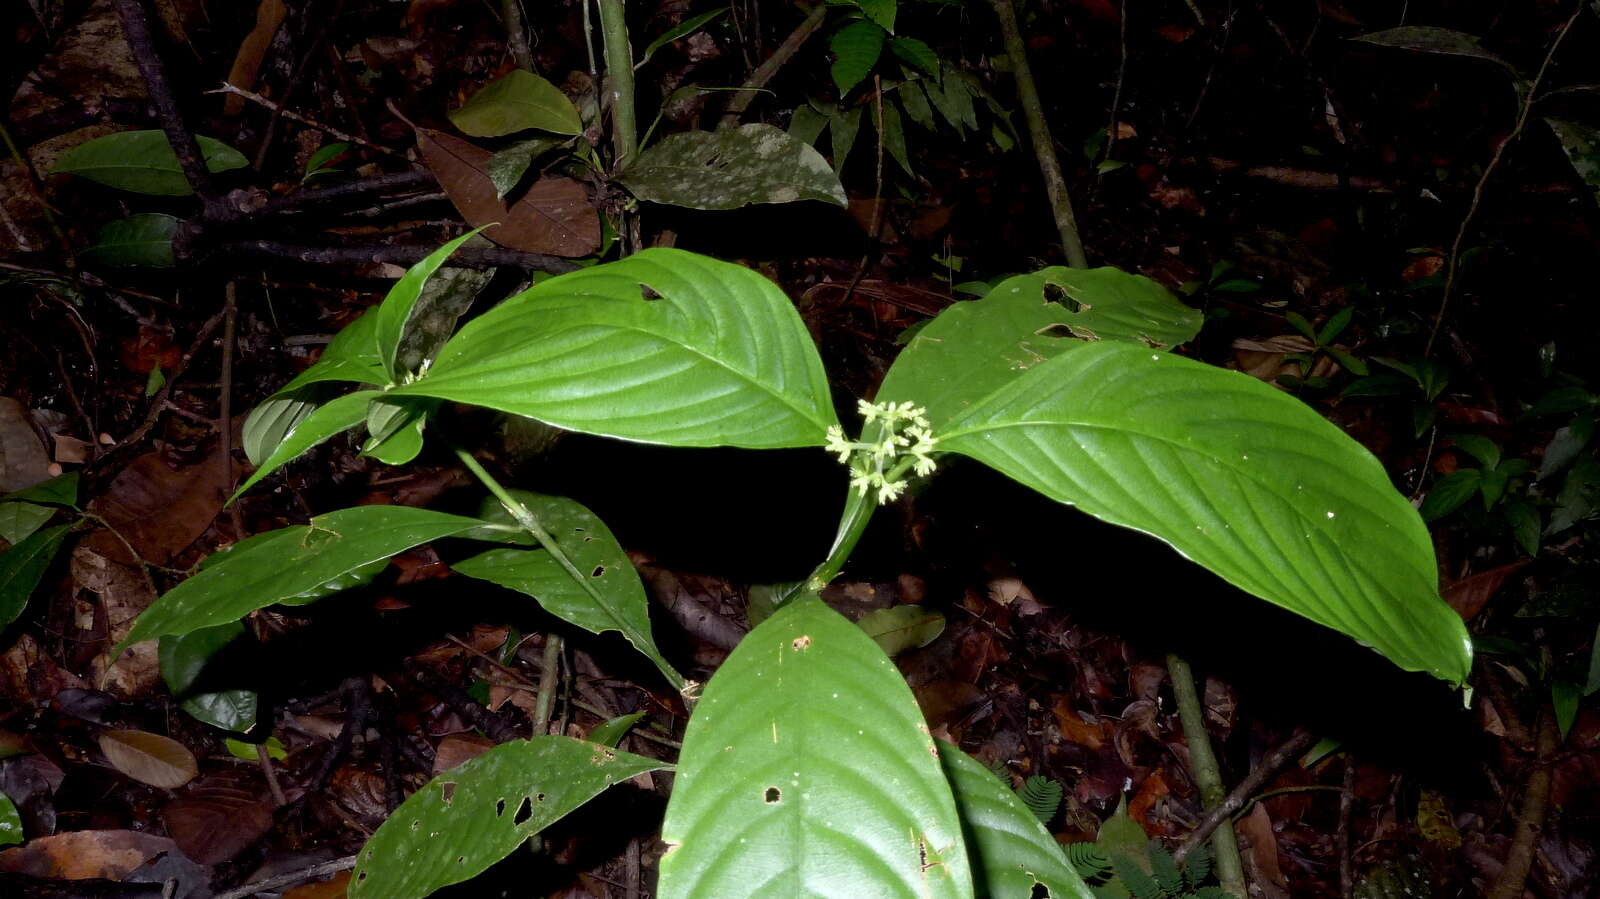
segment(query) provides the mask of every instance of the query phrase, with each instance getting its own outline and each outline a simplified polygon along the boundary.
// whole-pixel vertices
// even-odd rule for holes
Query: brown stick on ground
[[[733,94],[720,121],[720,128],[735,128],[759,91],[772,79],[777,72],[821,26],[825,18],[828,6],[827,2],[817,2],[805,19],[774,51],[769,57],[754,70],[738,92]]]
[[[1561,741],[1552,709],[1548,704],[1540,711],[1535,759],[1531,759],[1521,806],[1517,818],[1513,839],[1504,866],[1486,894],[1487,899],[1516,899],[1522,895],[1533,863],[1538,839],[1542,831],[1547,813],[1552,781],[1551,761]]]
[[[1282,769],[1310,748],[1316,742],[1317,736],[1310,731],[1300,730],[1273,750],[1216,806],[1212,808],[1174,853],[1174,859],[1180,863],[1193,851],[1207,840],[1218,827],[1240,809]]]
[[[132,54],[144,80],[149,97],[156,110],[158,120],[177,158],[186,180],[210,213],[216,200],[212,192],[209,172],[204,162],[204,155],[193,133],[187,126],[165,73],[164,65],[154,43],[149,24],[148,14],[142,0],[114,0],[114,4]]]

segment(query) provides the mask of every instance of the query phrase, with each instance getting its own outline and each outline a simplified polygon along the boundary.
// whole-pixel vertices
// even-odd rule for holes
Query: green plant
[[[878,644],[815,596],[843,567],[874,510],[934,471],[940,454],[961,453],[1095,517],[1155,535],[1247,591],[1359,639],[1403,667],[1462,683],[1471,660],[1463,623],[1437,596],[1433,553],[1424,525],[1372,456],[1309,408],[1267,384],[1170,353],[1199,330],[1201,316],[1148,279],[1112,269],[1049,269],[1000,281],[983,299],[954,304],[908,341],[852,438],[836,418],[821,362],[789,300],[768,280],[748,269],[679,250],[656,249],[540,282],[449,334],[428,308],[439,299],[424,288],[465,236],[413,267],[382,302],[336,336],[319,362],[256,408],[245,425],[245,449],[260,466],[241,491],[340,432],[365,429],[364,452],[393,465],[415,458],[442,402],[469,403],[591,434],[679,446],[824,447],[849,468],[846,503],[831,551],[805,582],[768,592],[776,611],[747,636],[706,686],[687,727],[665,824],[660,896],[766,895],[800,890],[878,895],[1015,896],[1041,884],[1058,896],[1090,894],[1031,810],[984,766],[930,736],[905,683]],[[692,703],[699,691],[656,649],[638,576],[603,523],[573,500],[507,489],[465,448],[455,453],[491,496],[478,517],[383,505],[336,510],[300,525],[256,535],[222,552],[147,609],[121,644],[221,627],[270,604],[304,604],[367,580],[394,554],[436,539],[498,544],[454,564],[458,572],[527,594],[553,614],[589,631],[619,631]],[[413,897],[472,876],[609,784],[668,764],[562,736],[539,736],[502,745],[418,790],[368,842],[351,887],[351,896]],[[331,381],[370,385],[330,400],[322,391]]]

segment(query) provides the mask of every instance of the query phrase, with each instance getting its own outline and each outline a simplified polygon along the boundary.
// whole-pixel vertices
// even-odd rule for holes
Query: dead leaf
[[[82,830],[35,838],[25,845],[0,852],[0,871],[51,880],[80,880],[99,879],[121,881],[161,854],[178,851],[174,840],[129,830]]]
[[[569,178],[550,176],[540,178],[509,208],[498,196],[486,168],[493,153],[454,136],[427,129],[417,129],[418,146],[424,160],[464,219],[476,228],[497,223],[483,234],[501,246],[524,251],[570,257],[589,254],[600,246],[600,221],[581,183]]]
[[[1452,583],[1442,591],[1442,598],[1466,621],[1470,621],[1478,615],[1511,574],[1529,564],[1532,560],[1522,560],[1477,573]]]
[[[991,600],[1003,606],[1010,606],[1014,603],[1017,614],[1026,617],[1039,613],[1043,608],[1031,591],[1021,579],[1014,577],[1002,577],[989,581],[988,594]]]
[[[207,531],[227,496],[224,459],[215,451],[197,465],[174,470],[155,452],[138,457],[119,473],[103,496],[96,498],[88,507],[118,530],[147,562],[165,565]],[[102,529],[88,538],[84,543],[98,553],[123,564],[138,564],[116,536]]]
[[[138,615],[154,602],[155,596],[145,579],[132,567],[118,563],[83,545],[75,547],[71,556],[70,570],[74,580],[84,591],[95,594],[99,605],[98,615],[92,603],[85,602],[87,625],[80,623],[80,630],[92,631],[103,622],[104,633],[93,633],[94,637],[104,639],[104,647],[90,662],[90,673],[98,682],[110,666],[110,676],[105,679],[105,689],[123,697],[136,697],[146,695],[155,689],[159,681],[158,647],[155,641],[145,641],[134,645],[113,662],[109,654],[111,648],[127,635]]]
[[[345,899],[351,875],[351,871],[342,871],[326,881],[301,885],[284,893],[282,899]]]
[[[1261,891],[1256,894],[1264,899],[1289,899],[1288,880],[1281,870],[1277,837],[1270,816],[1263,804],[1257,803],[1252,811],[1235,825],[1244,845],[1240,847],[1250,875],[1249,881]]]
[[[8,397],[0,397],[0,493],[24,489],[47,479],[50,460],[27,411],[21,403]]]
[[[1159,801],[1172,793],[1161,769],[1157,769],[1140,782],[1137,792],[1128,805],[1128,814],[1136,821],[1152,836],[1167,836],[1169,822],[1162,818],[1152,817],[1150,813]]]
[[[170,835],[185,854],[202,865],[215,865],[231,859],[254,844],[273,827],[272,801],[265,795],[259,776],[253,769],[232,769],[216,773],[196,781],[177,798],[168,803],[162,811],[162,818]]]
[[[113,767],[132,779],[160,788],[175,789],[194,779],[198,773],[198,765],[194,755],[180,743],[167,737],[145,731],[133,730],[107,730],[100,734],[98,741],[101,750]]]
[[[1071,697],[1064,694],[1057,697],[1052,709],[1056,718],[1059,729],[1063,738],[1096,751],[1102,747],[1109,728],[1109,722],[1088,723],[1071,707]]]
[[[972,684],[950,680],[941,680],[914,688],[913,692],[928,724],[932,728],[943,726],[959,728],[974,709],[987,698],[985,694]]]
[[[435,752],[433,774],[437,775],[484,753],[495,745],[492,740],[472,734],[453,734],[442,738]]]
[[[287,10],[282,0],[261,0],[257,13],[254,27],[241,43],[227,78],[229,83],[245,89],[254,89],[258,73],[264,57],[287,14]],[[244,98],[230,93],[224,100],[224,115],[237,116],[244,108]]]

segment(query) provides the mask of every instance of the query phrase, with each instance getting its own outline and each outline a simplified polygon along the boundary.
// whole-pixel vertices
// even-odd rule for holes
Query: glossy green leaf
[[[838,89],[841,100],[869,75],[882,53],[887,36],[883,27],[871,21],[858,20],[845,25],[832,36],[829,47],[835,58],[831,68],[832,79]]]
[[[1025,366],[1018,376],[935,425],[941,448],[976,458],[1025,485],[1104,520],[1155,536],[1242,589],[1357,639],[1407,670],[1425,670],[1456,684],[1464,680],[1470,666],[1470,643],[1460,618],[1439,598],[1433,546],[1421,519],[1368,451],[1309,407],[1253,378],[1164,352],[1120,342],[1100,341]],[[914,383],[902,380],[896,393],[880,392],[880,399],[919,399]]]
[[[862,631],[813,597],[790,603],[746,636],[708,684],[689,724],[662,833],[668,847],[660,863],[659,895],[667,899],[792,896],[963,897],[974,895],[967,857],[951,789],[939,767],[938,752],[905,681],[887,657]]]
[[[0,495],[0,501],[22,501],[40,504],[65,506],[77,509],[80,479],[80,474],[75,471],[65,473],[25,488]]]
[[[888,40],[888,46],[893,55],[908,65],[924,73],[936,78],[940,76],[940,64],[937,54],[924,42],[912,37],[898,36]]]
[[[853,4],[865,14],[867,18],[874,22],[889,33],[893,33],[894,29],[898,4],[897,0],[853,0]]]
[[[386,395],[380,391],[360,391],[336,398],[310,412],[296,422],[252,475],[230,496],[230,502],[280,467],[334,436],[364,423],[367,416],[368,405],[376,399]]]
[[[687,132],[668,136],[644,150],[618,179],[640,200],[695,209],[726,210],[753,204],[781,204],[810,199],[845,206],[848,200],[841,185],[820,154],[806,143],[773,126],[753,122],[734,129]]]
[[[157,599],[139,618],[113,654],[113,658],[132,643],[234,622],[256,609],[279,603],[298,605],[312,602],[364,578],[393,555],[429,541],[460,533],[483,523],[475,519],[401,506],[359,506],[316,516],[309,525],[287,527],[255,536],[231,548],[226,554]]]
[[[831,166],[836,176],[842,175],[842,170],[858,137],[863,116],[863,107],[858,106],[842,110],[835,107],[830,107],[829,132],[832,157]]]
[[[723,6],[688,18],[660,35],[647,45],[634,67],[636,70],[641,67],[662,47],[696,32],[728,11],[729,7]]]
[[[378,309],[374,306],[338,333],[324,350],[319,360],[250,412],[243,427],[243,447],[252,464],[261,466],[282,443],[289,433],[329,397],[329,391],[317,387],[337,381],[384,385],[390,383],[377,344]]]
[[[883,120],[882,135],[885,150],[896,162],[906,174],[915,177],[908,157],[903,125],[899,111],[893,103],[885,103],[882,108],[882,116]]]
[[[648,442],[689,446],[729,445],[756,448],[819,445],[835,420],[827,381],[815,349],[791,302],[773,283],[749,269],[679,250],[656,248],[621,260],[550,279],[503,303],[466,325],[445,347],[425,377],[389,392],[470,403],[537,419],[561,428]]]
[[[294,428],[321,405],[326,398],[327,391],[315,385],[307,385],[293,391],[274,394],[255,408],[247,415],[242,431],[242,446],[249,461],[258,468],[272,454]]]
[[[548,549],[494,549],[451,565],[456,572],[532,596],[548,612],[595,634],[616,630],[660,669],[674,687],[681,688],[685,680],[660,654],[651,631],[647,599],[639,577],[620,544],[597,516],[574,500],[514,490],[513,494],[556,542],[556,553]]]
[[[1581,686],[1559,678],[1551,682],[1551,697],[1554,714],[1562,741],[1566,739],[1576,719],[1582,696]]]
[[[1533,504],[1524,500],[1510,501],[1504,506],[1504,514],[1514,539],[1519,547],[1529,555],[1537,555],[1539,551],[1540,536],[1543,529],[1542,517],[1537,507]]]
[[[164,133],[159,130],[137,130],[114,133],[82,143],[63,154],[52,169],[52,173],[77,175],[111,187],[143,194],[167,196],[188,196],[193,192]],[[214,173],[246,167],[249,161],[236,150],[212,138],[197,136],[207,169]]]
[[[405,801],[375,832],[361,850],[348,889],[349,899],[420,899],[443,887],[472,878],[522,845],[527,839],[579,807],[610,786],[643,773],[671,767],[667,763],[563,736],[543,736],[502,744],[434,778]]]
[[[644,712],[636,712],[613,718],[592,729],[588,736],[589,741],[606,747],[615,748],[628,731],[644,716]]]
[[[1431,522],[1456,510],[1481,490],[1484,475],[1479,469],[1462,469],[1438,479],[1434,484],[1420,507],[1420,514],[1424,521]]]
[[[349,150],[351,144],[347,142],[333,142],[322,146],[308,158],[303,168],[304,175],[308,178],[314,175],[334,170],[327,168],[334,160]]]
[[[0,792],[0,846],[21,844],[24,840],[23,827],[19,812],[12,800],[4,794]]]
[[[363,445],[362,454],[370,456],[388,465],[401,465],[409,463],[419,455],[424,445],[424,432],[429,416],[437,405],[434,401],[397,397],[383,397],[374,400],[368,407],[367,422],[369,436]]]
[[[924,80],[922,85],[930,103],[951,126],[960,134],[977,128],[976,109],[973,102],[972,82],[958,68],[942,62],[940,79],[934,80]]]
[[[903,81],[892,96],[898,99],[901,107],[909,118],[925,129],[934,130],[937,126],[929,100],[919,81],[915,80]]]
[[[169,268],[176,265],[172,241],[182,221],[174,216],[156,213],[139,213],[108,223],[100,229],[94,242],[78,255],[79,262],[86,266],[127,266]]]
[[[231,732],[243,733],[255,726],[260,699],[254,691],[239,689],[215,690],[203,681],[207,665],[230,644],[244,634],[244,626],[237,621],[180,634],[160,637],[158,655],[160,672],[172,695],[180,700],[180,707],[201,722]]]
[[[1499,466],[1502,456],[1500,448],[1492,441],[1482,436],[1469,434],[1460,434],[1452,437],[1452,441],[1455,447],[1465,452],[1476,460],[1486,469],[1492,469]]]
[[[1591,124],[1545,116],[1545,121],[1557,139],[1573,170],[1588,188],[1591,199],[1600,203],[1600,130]]]
[[[1044,885],[1053,899],[1093,899],[1090,890],[1066,859],[1056,841],[1019,797],[992,772],[951,743],[939,742],[939,760],[953,790],[973,871],[975,896],[996,899],[1032,896],[1036,885]]]
[[[1541,482],[1571,465],[1594,438],[1597,422],[1596,416],[1591,413],[1581,413],[1573,416],[1566,426],[1557,429],[1543,452],[1537,480]]]
[[[388,376],[388,383],[398,383],[411,372],[402,369],[396,364],[401,344],[410,324],[422,309],[419,302],[430,279],[459,247],[483,229],[479,228],[448,242],[411,267],[391,288],[377,310],[373,330],[376,354]]]
[[[576,108],[559,88],[544,78],[522,69],[516,69],[483,87],[461,107],[449,113],[450,121],[465,134],[478,137],[498,137],[529,129],[536,129],[566,135],[580,134],[583,130],[582,120]]]
[[[230,755],[245,761],[259,762],[258,744],[231,738],[225,738],[224,745]],[[266,747],[268,757],[273,760],[282,761],[287,759],[287,749],[277,737],[269,737],[260,744]]]
[[[871,612],[861,618],[857,623],[866,634],[873,639],[886,654],[892,657],[911,649],[924,647],[931,643],[943,632],[946,622],[944,617],[939,611],[912,604],[904,604]]]
[[[1133,343],[1140,346],[1167,347],[1192,339],[1199,331],[1203,317],[1149,279],[1108,267],[1088,270],[1051,267],[1034,274],[1004,279],[979,300],[954,303],[915,335],[896,360],[879,391],[879,400],[911,400],[926,408],[935,431],[976,402],[1055,355],[1087,346],[1084,339]]]
[[[560,147],[570,146],[572,139],[547,137],[535,137],[519,141],[494,153],[485,165],[485,171],[496,191],[496,199],[503,199],[514,191],[523,180],[528,171],[539,157]]]
[[[64,524],[34,532],[0,555],[0,629],[4,629],[22,613],[30,597],[47,571],[73,525]]]
[[[802,103],[792,112],[788,133],[803,143],[809,145],[814,143],[828,125],[828,116],[814,107],[811,103]]]
[[[56,510],[51,507],[28,502],[14,501],[0,503],[0,538],[9,544],[17,544],[43,526],[54,514]]]

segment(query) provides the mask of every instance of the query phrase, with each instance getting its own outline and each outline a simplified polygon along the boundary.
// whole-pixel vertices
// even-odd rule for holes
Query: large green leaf
[[[974,457],[1029,487],[1107,521],[1151,534],[1248,592],[1342,632],[1377,650],[1406,670],[1422,670],[1459,684],[1470,669],[1470,642],[1461,619],[1439,598],[1433,545],[1417,511],[1393,488],[1381,464],[1364,448],[1304,404],[1256,379],[1151,349],[1102,340],[1041,361],[952,417],[937,428],[941,448]]]
[[[373,568],[401,551],[482,525],[477,519],[400,506],[359,506],[316,516],[309,525],[293,526],[261,534],[242,542],[155,601],[139,618],[113,654],[114,658],[133,642],[180,634],[235,621],[254,610],[278,603],[306,604],[371,576]]]
[[[32,533],[0,555],[0,630],[16,619],[25,608],[29,598],[50,566],[72,526],[65,524]]]
[[[278,468],[332,437],[366,422],[369,403],[386,395],[380,391],[357,391],[334,399],[310,412],[295,422],[253,474],[234,492],[234,499]]]
[[[1185,305],[1152,280],[1108,267],[1086,270],[1052,267],[1034,274],[1011,277],[993,287],[983,299],[953,304],[918,332],[892,366],[879,391],[879,400],[912,400],[925,407],[936,430],[976,402],[1047,359],[1085,345],[1084,340],[1130,341],[1153,347],[1172,346],[1194,338],[1202,325],[1201,313]]]
[[[661,656],[651,633],[647,599],[640,580],[625,552],[605,524],[586,507],[570,499],[514,490],[513,494],[556,542],[556,550],[497,548],[451,565],[460,574],[488,581],[533,597],[546,611],[593,633],[617,630],[656,665],[674,686],[681,688],[685,679]]]
[[[544,78],[522,69],[516,69],[481,89],[461,107],[449,113],[450,121],[465,134],[480,137],[498,137],[529,129],[538,129],[559,134],[576,135],[583,131],[582,121],[576,108],[559,88]]]
[[[515,850],[528,839],[614,784],[643,773],[670,767],[667,763],[563,736],[540,736],[502,744],[434,778],[410,797],[377,829],[360,852],[348,889],[350,899],[420,899],[441,888],[473,877]]]
[[[143,194],[169,196],[188,196],[192,190],[164,133],[159,130],[138,130],[113,133],[81,144],[62,155],[51,172],[78,175],[108,186]],[[207,169],[213,173],[246,167],[249,161],[236,150],[212,138],[197,136]]]
[[[835,419],[824,371],[807,331],[784,293],[757,272],[684,251],[657,248],[621,260],[550,279],[505,302],[466,325],[446,345],[425,377],[391,391],[391,395],[422,395],[485,406],[533,418],[567,429],[648,442],[690,446],[730,445],[757,448],[819,445]]]
[[[709,683],[689,723],[662,835],[669,848],[660,863],[659,895],[671,899],[794,896],[959,897],[974,895],[968,861],[949,784],[940,769],[935,745],[903,678],[882,651],[858,628],[813,597],[790,603],[746,636]]]
[[[845,192],[826,162],[809,144],[771,125],[752,123],[733,129],[687,132],[666,137],[642,152],[619,179],[638,199],[670,205],[707,210],[732,209],[756,203],[779,204],[812,199],[842,206],[848,204]]]
[[[175,266],[173,240],[181,221],[174,216],[157,213],[139,213],[107,224],[99,230],[95,242],[78,255],[79,262],[87,266],[134,266],[168,268]]]
[[[939,742],[939,758],[954,794],[972,866],[976,896],[997,899],[1032,896],[1035,885],[1044,885],[1052,899],[1093,899],[1092,893],[1066,859],[1056,841],[1019,797],[989,770],[954,745],[944,741]]]
[[[846,25],[834,34],[830,40],[830,50],[836,58],[831,67],[831,75],[842,99],[869,74],[881,55],[887,36],[883,27],[871,21],[859,20]]]

